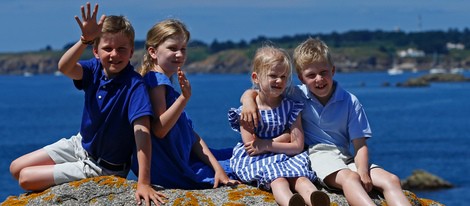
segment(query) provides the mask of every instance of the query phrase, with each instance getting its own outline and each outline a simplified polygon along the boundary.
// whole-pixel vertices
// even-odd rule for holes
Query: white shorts
[[[317,176],[322,183],[326,177],[340,170],[345,169],[349,169],[357,172],[356,166],[354,162],[354,158],[350,154],[350,153],[343,148],[336,147],[335,145],[325,144],[319,144],[309,147],[308,151],[312,169],[316,172]],[[380,166],[374,164],[370,164],[370,169],[380,167]]]
[[[95,161],[90,158],[82,146],[81,142],[82,138],[80,134],[78,134],[68,139],[63,138],[52,144],[45,146],[44,149],[55,163],[53,172],[55,184],[60,184],[92,177],[108,175],[115,175],[123,177],[127,176],[128,171],[121,171],[117,172],[108,170],[99,166]]]

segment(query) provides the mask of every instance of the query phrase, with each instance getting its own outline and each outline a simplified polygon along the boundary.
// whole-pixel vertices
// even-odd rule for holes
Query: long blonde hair
[[[187,43],[190,38],[190,33],[182,22],[176,19],[166,19],[154,25],[147,33],[145,45],[145,49],[146,51],[143,57],[143,61],[139,70],[139,74],[143,76],[150,71],[154,67],[153,62],[151,57],[148,52],[148,48],[152,47],[157,48],[161,44],[168,38],[172,36],[179,35],[183,35]]]

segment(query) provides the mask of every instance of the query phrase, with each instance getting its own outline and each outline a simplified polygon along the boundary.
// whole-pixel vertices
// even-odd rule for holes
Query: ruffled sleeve
[[[228,114],[228,120],[231,127],[234,131],[240,132],[240,115],[242,107],[241,105],[239,108],[233,108],[229,109]]]
[[[289,119],[288,123],[287,128],[291,128],[292,125],[296,120],[298,116],[303,109],[304,107],[304,103],[302,102],[295,101],[291,100],[287,100],[288,104],[293,107],[292,108],[289,114]]]

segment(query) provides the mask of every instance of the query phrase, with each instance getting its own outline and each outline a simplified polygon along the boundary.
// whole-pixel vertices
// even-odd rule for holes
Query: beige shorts
[[[89,158],[87,153],[82,146],[81,142],[82,138],[80,134],[78,134],[68,139],[63,138],[56,142],[52,144],[48,145],[44,147],[45,150],[55,163],[53,174],[55,184],[59,184],[83,179],[91,177],[101,176],[108,175],[116,175],[126,177],[128,172],[128,171],[115,172],[107,170],[97,165],[96,162]]]
[[[353,171],[358,171],[354,162],[354,158],[350,154],[350,153],[343,148],[336,147],[335,145],[325,144],[318,144],[313,146],[309,147],[308,151],[312,169],[316,172],[317,176],[321,182],[328,176],[340,170],[345,169],[349,169]],[[374,164],[370,164],[370,169],[380,167],[380,166]]]

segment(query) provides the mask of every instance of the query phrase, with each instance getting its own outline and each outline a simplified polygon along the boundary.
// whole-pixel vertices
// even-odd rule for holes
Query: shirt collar
[[[104,69],[101,70],[102,75],[100,79],[109,83],[111,82],[116,83],[123,83],[127,77],[127,74],[133,70],[133,66],[129,63],[128,64],[118,75],[117,74],[114,78],[110,79],[107,77],[104,71]]]
[[[339,85],[337,81],[333,80],[334,88],[334,90],[332,95],[327,104],[330,104],[338,101],[342,101],[344,97],[343,92],[344,91]],[[301,88],[304,98],[309,99],[320,104],[319,100],[318,100],[308,88],[305,84],[302,84]]]

